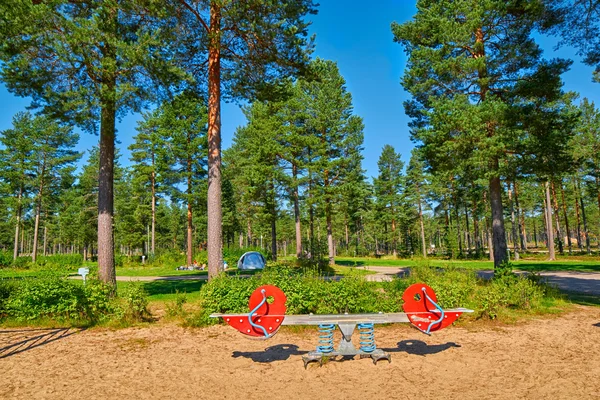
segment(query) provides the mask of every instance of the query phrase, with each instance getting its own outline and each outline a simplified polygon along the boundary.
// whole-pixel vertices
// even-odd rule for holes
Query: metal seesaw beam
[[[371,323],[377,324],[392,323],[406,323],[411,322],[407,313],[370,313],[368,314],[310,314],[288,315],[269,315],[273,317],[283,317],[282,325],[297,325],[348,324]],[[209,316],[215,318],[219,317],[226,318],[247,318],[249,314],[228,314],[214,313]],[[458,313],[471,313],[473,310],[462,308],[448,309],[443,311],[447,314]],[[427,312],[414,312],[409,315],[418,317],[418,314],[438,313],[438,310],[431,310]]]

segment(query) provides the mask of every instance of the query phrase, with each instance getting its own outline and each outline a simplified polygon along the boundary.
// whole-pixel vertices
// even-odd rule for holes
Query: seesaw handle
[[[430,323],[425,332],[426,334],[430,334],[430,331],[433,326],[443,321],[445,316],[445,313],[443,309],[432,299],[428,295],[425,287],[422,288],[423,293],[427,300],[433,304],[437,309],[437,310],[441,312],[441,315],[439,319]]]
[[[260,293],[262,294],[263,298],[259,304],[252,310],[250,312],[248,315],[248,320],[251,326],[255,328],[259,328],[263,331],[265,338],[269,338],[270,336],[266,329],[262,326],[253,322],[252,319],[253,314],[265,304],[267,300],[267,298],[265,289],[261,289]]]

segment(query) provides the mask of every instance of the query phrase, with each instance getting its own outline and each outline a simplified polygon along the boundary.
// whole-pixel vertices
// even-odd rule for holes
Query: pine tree
[[[281,78],[298,73],[308,62],[306,48],[310,49],[312,41],[307,40],[308,22],[304,21],[305,16],[316,12],[312,0],[294,0],[276,1],[254,0],[241,2],[226,1],[174,0],[170,3],[178,10],[172,15],[178,15],[183,49],[180,54],[184,56],[183,62],[189,72],[194,75],[199,84],[207,82],[208,95],[208,266],[210,279],[217,275],[222,266],[222,216],[221,193],[221,115],[220,106],[222,94],[226,97],[240,99],[262,99],[273,98],[278,91],[278,83]],[[198,65],[208,66],[207,77]]]
[[[361,118],[353,114],[352,99],[351,94],[346,90],[345,81],[334,62],[317,58],[311,65],[317,80],[301,82],[302,92],[302,100],[310,117],[306,120],[307,134],[307,146],[310,152],[307,162],[308,172],[313,182],[309,190],[323,206],[326,222],[327,243],[329,264],[335,264],[335,251],[333,239],[333,225],[334,205],[339,199],[345,185],[352,184],[355,178],[362,176],[361,162],[362,158],[361,152],[363,143],[363,124]]]
[[[3,17],[0,23],[0,58],[3,62],[1,77],[11,91],[21,96],[31,96],[34,101],[33,105],[43,107],[45,114],[72,122],[87,131],[100,134],[100,152],[98,212],[98,261],[101,280],[116,287],[113,233],[115,128],[116,118],[131,110],[138,111],[145,101],[160,94],[153,83],[162,80],[181,80],[182,75],[173,76],[174,70],[168,62],[169,45],[175,41],[162,36],[168,30],[156,29],[156,16],[158,3],[137,1],[122,2],[115,0],[92,2],[17,0],[0,4],[0,13]]]
[[[17,113],[13,118],[13,128],[0,133],[0,143],[4,146],[0,150],[0,181],[3,182],[5,188],[4,192],[13,199],[8,206],[13,210],[14,224],[15,230],[13,252],[13,261],[19,256],[19,238],[24,208],[27,198],[33,187],[34,151],[34,133],[31,123],[32,116],[28,113]]]
[[[401,160],[401,155],[395,152],[395,149],[390,145],[385,145],[378,161],[379,176],[373,180],[376,202],[376,206],[382,211],[382,220],[386,233],[388,226],[392,229],[386,240],[387,244],[391,242],[391,248],[395,257],[397,254],[397,246],[396,242],[397,234],[396,230],[401,206],[405,183],[405,177],[403,173],[404,164]]]
[[[501,167],[510,153],[519,152],[518,131],[509,129],[507,120],[514,111],[511,106],[525,98],[541,98],[551,101],[561,96],[559,74],[566,70],[570,63],[563,60],[544,61],[541,57],[541,51],[530,36],[545,9],[539,0],[505,2],[497,0],[440,2],[432,0],[417,1],[418,12],[412,20],[401,25],[393,23],[392,28],[396,41],[403,45],[409,57],[408,65],[401,84],[414,96],[405,106],[407,113],[414,118],[411,125],[413,138],[420,141],[423,154],[433,171],[451,171],[457,168],[474,172],[488,180],[491,207],[494,262],[496,269],[508,259],[502,200]]]
[[[187,265],[193,265],[193,207],[204,198],[204,181],[206,177],[207,141],[207,133],[206,129],[207,117],[206,108],[202,99],[190,92],[186,92],[179,95],[169,102],[163,103],[160,109],[159,124],[159,133],[166,148],[162,169],[163,180],[172,199],[186,204],[187,210]]]

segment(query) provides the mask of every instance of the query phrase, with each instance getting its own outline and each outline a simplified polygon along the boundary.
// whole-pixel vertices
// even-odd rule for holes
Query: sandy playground
[[[103,329],[81,331],[74,329],[0,329],[0,399],[315,399],[319,398],[358,399],[581,399],[600,398],[600,307],[577,307],[574,311],[559,317],[534,320],[514,326],[450,327],[429,337],[403,324],[376,328],[377,346],[392,353],[392,364],[384,360],[375,365],[369,359],[328,362],[322,366],[311,364],[305,371],[301,358],[303,353],[314,349],[317,339],[316,328],[294,331],[284,328],[273,338],[267,341],[247,339],[228,326],[218,326],[202,329],[185,329],[174,325],[160,324],[146,328],[133,328],[115,331]]]

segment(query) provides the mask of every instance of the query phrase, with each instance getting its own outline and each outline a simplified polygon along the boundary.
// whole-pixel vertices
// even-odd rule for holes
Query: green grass
[[[116,268],[116,272],[117,276],[129,276],[133,277],[138,276],[207,276],[208,271],[191,270],[178,270],[174,268],[166,266],[153,266],[143,265],[130,265]]]
[[[493,270],[493,263],[489,261],[473,260],[444,260],[429,258],[431,259],[404,259],[382,258],[336,258],[336,263],[341,266],[351,267],[372,266],[407,267],[418,265],[427,265],[444,268],[449,266],[460,267],[475,270]],[[579,258],[575,260],[569,260],[564,257],[556,261],[532,260],[513,261],[514,269],[533,272],[548,271],[566,271],[589,272],[600,272],[600,260],[592,258]]]
[[[178,295],[184,293],[186,294],[187,301],[192,302],[199,298],[200,290],[207,281],[199,280],[155,280],[157,281],[139,282],[125,282],[121,281],[117,282],[117,290],[125,289],[127,286],[139,283],[148,295],[149,302],[164,302],[175,301]]]

